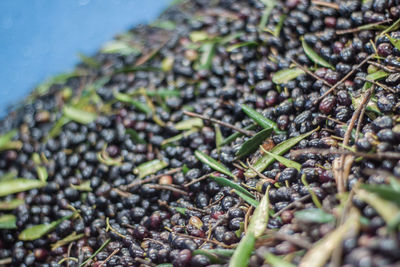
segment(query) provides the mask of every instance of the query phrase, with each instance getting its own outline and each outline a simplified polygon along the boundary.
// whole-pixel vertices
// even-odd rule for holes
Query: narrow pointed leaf
[[[90,185],[90,180],[85,181],[81,182],[81,184],[77,185],[73,185],[72,183],[71,187],[79,191],[84,191],[88,192],[92,191],[92,189]]]
[[[7,133],[0,136],[0,148],[5,146],[11,141],[14,136],[18,134],[17,130],[13,129],[15,130],[12,130]]]
[[[395,222],[400,213],[400,210],[398,206],[392,202],[384,199],[375,194],[362,189],[358,189],[360,190],[357,190],[356,195],[362,200],[370,205],[376,210],[378,214],[382,216],[382,217],[388,225],[392,225],[394,220]]]
[[[53,223],[45,224],[35,225],[24,230],[19,234],[19,239],[25,241],[30,241],[35,240],[52,231],[63,221],[64,221],[72,217],[73,213],[60,219],[52,222]]]
[[[22,178],[18,178],[16,179],[8,180],[0,182],[0,197],[6,196],[12,194],[21,192],[33,189],[38,188],[44,187],[46,184],[45,182],[38,180],[28,179]]]
[[[84,235],[83,233],[81,234],[76,234],[76,232],[73,232],[73,233],[67,236],[61,240],[60,240],[53,244],[51,244],[51,250],[53,251],[60,247],[64,246],[74,241],[81,239]]]
[[[243,135],[243,134],[239,132],[236,132],[225,138],[221,144],[221,146],[223,146],[232,142],[238,138],[239,137]],[[256,125],[255,123],[245,127],[244,129],[249,131],[254,130],[257,128],[257,123]]]
[[[289,69],[284,69],[277,72],[273,74],[272,79],[272,81],[276,84],[284,84],[296,78],[300,75],[305,73],[302,69],[298,68],[291,68]]]
[[[286,166],[286,167],[298,169],[296,170],[300,171],[301,169],[301,167],[302,165],[294,161],[288,159],[284,157],[271,152],[267,151],[261,146],[259,147],[267,154],[272,157],[280,163]]]
[[[0,229],[15,229],[17,228],[16,223],[16,216],[15,216],[11,214],[5,214],[1,216],[0,217]]]
[[[261,1],[265,4],[265,8],[264,10],[258,27],[259,27],[260,30],[264,30],[264,29],[268,23],[269,17],[274,8],[277,3],[277,1],[275,0],[263,0]]]
[[[111,241],[111,239],[107,239],[100,247],[99,249],[98,249],[89,257],[81,264],[80,263],[79,267],[83,267],[87,265],[87,263],[97,256],[97,254],[103,250]]]
[[[152,109],[146,104],[139,101],[135,100],[130,96],[126,94],[120,93],[116,91],[115,93],[114,91],[114,96],[118,101],[130,104],[136,108],[138,110],[148,115],[152,114]]]
[[[203,126],[203,120],[199,118],[192,118],[182,121],[179,122],[174,125],[174,128],[178,130],[189,130],[195,127],[198,128],[204,127]]]
[[[211,175],[210,178],[217,182],[219,184],[223,186],[226,186],[231,187],[231,188],[241,192],[244,194],[248,195],[250,197],[254,198],[253,194],[252,194],[244,188],[241,186],[228,179],[222,177],[218,177]]]
[[[142,138],[140,137],[139,133],[132,129],[128,129],[127,128],[126,133],[130,135],[131,138],[135,143],[140,144],[146,144],[146,141]]]
[[[310,187],[306,179],[306,175],[307,174],[303,173],[301,180],[303,184],[306,188],[310,194],[313,202],[316,207],[320,209],[322,209],[322,205],[314,191]]]
[[[154,97],[152,96],[169,97],[174,97],[172,96],[179,97],[180,95],[180,91],[178,90],[173,90],[161,89],[157,89],[159,90],[151,91],[146,91],[146,95]]]
[[[42,166],[37,166],[36,169],[39,180],[43,181],[41,182],[46,182],[48,178],[48,173],[46,167]]]
[[[295,212],[294,214],[296,218],[304,222],[317,223],[324,223],[333,222],[335,221],[335,217],[331,214],[327,213],[324,211],[320,209],[313,208],[311,209],[306,209]]]
[[[229,176],[233,178],[235,178],[235,177],[229,170],[226,166],[221,163],[220,163],[204,153],[200,151],[196,150],[195,152],[195,156],[203,163],[208,165],[213,169]]]
[[[63,111],[64,116],[76,122],[83,124],[87,124],[93,121],[97,118],[97,114],[89,112],[69,106],[64,106]]]
[[[304,39],[305,38],[301,38],[303,49],[305,53],[309,58],[310,60],[319,65],[329,68],[334,69],[334,67],[328,62],[315,52],[307,43]]]
[[[13,200],[5,201],[0,202],[0,210],[12,210],[23,204],[24,204],[24,200],[20,199],[11,199]]]
[[[256,151],[260,144],[262,144],[264,140],[270,136],[273,130],[272,128],[267,128],[263,130],[262,130],[242,144],[241,148],[239,150],[236,154],[237,158],[241,158],[250,154]]]
[[[281,258],[271,253],[267,253],[265,256],[266,261],[273,267],[294,267],[296,266],[289,262],[288,262]]]
[[[196,128],[192,128],[194,129],[188,130],[175,136],[171,137],[167,139],[164,139],[161,145],[164,146],[181,140],[181,139],[190,135],[193,133],[198,132],[198,129]]]
[[[201,70],[207,70],[211,68],[212,62],[213,56],[214,58],[216,44],[212,42],[208,42],[210,43],[206,43],[200,48],[201,52],[202,52],[200,57],[198,69]]]
[[[221,143],[223,142],[223,139],[220,127],[216,123],[215,128],[215,142],[218,153],[220,152]]]
[[[237,190],[233,190],[238,196],[254,207],[257,207],[259,204],[259,202],[253,198],[242,192]]]
[[[246,114],[248,116],[259,125],[264,128],[266,129],[269,128],[273,128],[275,132],[281,133],[283,131],[280,131],[277,125],[277,123],[265,117],[261,114],[252,108],[246,105],[241,105],[242,109]]]
[[[357,209],[352,209],[349,213],[346,221],[342,225],[338,227],[332,232],[328,234],[322,239],[312,248],[308,251],[301,261],[299,267],[320,267],[325,266],[331,255],[334,249],[340,245],[344,238],[348,235],[357,235],[360,227],[360,215]]]
[[[391,35],[386,34],[387,38],[389,39],[393,46],[394,46],[398,49],[400,49],[400,39],[395,39],[390,36]]]
[[[394,202],[400,205],[400,192],[391,186],[385,185],[370,185],[364,184],[359,187],[373,193],[377,194],[378,196],[384,199],[389,201]]]
[[[248,42],[243,42],[231,45],[226,48],[227,53],[228,52],[231,52],[239,48],[247,46],[254,46],[258,45],[258,43],[254,41],[246,41]]]
[[[302,140],[306,138],[318,129],[318,128],[309,132],[289,139],[275,146],[270,152],[275,154],[278,155],[282,155],[285,153]],[[265,154],[257,160],[255,164],[252,166],[259,172],[261,172],[265,170],[269,165],[275,161],[275,158],[267,154]],[[257,176],[256,172],[250,169],[248,169],[245,173],[245,177],[251,178]]]
[[[168,162],[167,164],[165,161],[158,159],[154,159],[156,160],[149,161],[141,164],[137,167],[134,169],[133,173],[137,175],[138,175],[138,179],[144,178],[144,177],[157,172],[160,170],[161,170],[168,166]]]
[[[268,190],[255,210],[252,216],[245,236],[243,237],[235,251],[229,263],[229,267],[241,267],[248,266],[248,262],[252,252],[254,249],[255,242],[257,237],[261,236],[264,232],[267,226],[269,217],[269,195]]]

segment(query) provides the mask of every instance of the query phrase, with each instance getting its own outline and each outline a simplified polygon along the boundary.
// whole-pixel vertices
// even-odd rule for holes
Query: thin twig
[[[188,187],[193,184],[201,181],[206,179],[213,174],[211,173],[207,174],[206,174],[198,178],[193,180],[190,182],[183,185],[183,187]]]
[[[110,260],[112,256],[113,256],[120,251],[120,248],[115,249],[100,265],[99,266],[99,267],[103,266],[106,262]]]
[[[346,123],[343,122],[333,118],[323,115],[319,115],[319,117],[329,120],[330,120],[336,123],[341,125],[345,125]]]
[[[368,61],[368,64],[370,64],[379,68],[380,69],[390,73],[398,73],[400,70],[397,68],[393,67],[389,67],[384,65],[377,62],[372,61]]]
[[[237,127],[233,125],[222,121],[207,117],[203,115],[187,111],[182,111],[187,115],[193,117],[201,118],[201,119],[210,121],[211,122],[219,124],[223,126],[234,130],[248,136],[252,136],[255,135],[251,132]]]
[[[317,103],[327,96],[329,94],[334,91],[337,87],[346,81],[354,72],[359,70],[373,55],[369,55],[369,56],[356,66],[350,71],[339,81],[332,87],[321,96],[318,98]]]
[[[367,26],[370,27],[376,26],[381,24],[388,23],[392,21],[392,19],[385,19],[387,20],[380,21],[378,22],[365,25],[350,29],[344,30],[340,30],[336,31],[337,36],[338,35],[341,35],[350,33],[354,33],[360,31],[362,31],[368,29]]]
[[[129,184],[125,186],[121,186],[121,189],[125,190],[130,188],[144,184],[158,179],[166,175],[171,175],[175,173],[180,171],[182,169],[180,166],[179,168],[175,168],[170,170],[165,173],[160,174],[151,176],[145,179],[136,179]]]
[[[312,4],[313,4],[326,7],[331,8],[337,10],[339,10],[339,5],[334,3],[327,2],[318,0],[312,0]]]
[[[307,249],[307,250],[311,248],[312,246],[312,244],[304,239],[298,238],[276,231],[268,231],[267,233],[272,235],[275,239],[284,240],[282,241],[287,241],[301,248]]]
[[[319,77],[311,71],[306,68],[299,63],[293,59],[291,57],[291,61],[298,67],[311,76],[317,80],[318,80],[322,82],[326,85],[330,87],[333,85],[331,84],[322,78]]]
[[[355,79],[361,80],[367,82],[368,82],[377,86],[381,87],[385,90],[392,92],[392,93],[396,93],[397,92],[393,89],[376,81],[371,80],[367,79],[366,79],[363,77],[356,77]]]
[[[180,189],[174,187],[169,185],[163,185],[149,184],[148,187],[151,188],[158,190],[170,190],[170,191],[178,193],[184,195],[188,195],[189,193]]]
[[[306,195],[298,199],[293,202],[292,202],[285,207],[280,210],[271,217],[275,218],[277,217],[284,211],[290,209],[296,206],[297,204],[302,202],[306,200],[312,196],[309,194],[307,195]]]
[[[273,179],[267,177],[263,174],[254,168],[250,163],[248,157],[247,159],[247,163],[249,168],[255,172],[256,172],[257,175],[267,181],[271,183],[275,183],[276,181]]]

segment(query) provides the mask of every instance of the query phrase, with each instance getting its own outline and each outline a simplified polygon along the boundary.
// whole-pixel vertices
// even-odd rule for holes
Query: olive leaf
[[[231,188],[241,192],[244,194],[248,195],[248,196],[253,198],[254,197],[251,193],[241,186],[228,179],[222,177],[218,177],[211,175],[210,178],[217,182],[219,184],[223,186],[226,186],[231,187]]]
[[[318,130],[318,128],[315,129],[309,132],[289,139],[277,145],[273,148],[272,148],[270,152],[275,154],[278,155],[282,155],[285,153],[302,140],[306,138],[314,132]],[[255,164],[254,163],[253,168],[259,172],[260,172],[264,171],[267,167],[275,161],[275,158],[269,155],[270,154],[265,154],[257,160]],[[247,169],[245,173],[245,177],[251,178],[257,176],[257,172],[251,169]]]
[[[202,152],[198,150],[195,151],[195,156],[203,163],[208,165],[213,169],[229,176],[233,178],[235,178],[235,176],[230,172],[228,168],[221,163],[218,162],[209,156]]]
[[[241,198],[254,207],[257,207],[259,204],[259,202],[253,198],[249,196],[248,195],[241,192],[241,191],[234,189],[233,192],[235,193]]]
[[[134,130],[130,128],[128,129],[126,129],[126,133],[129,134],[129,135],[134,142],[138,144],[146,144],[146,141],[142,138],[140,137],[139,133]]]
[[[267,226],[269,218],[269,194],[268,189],[267,191],[261,200],[259,204],[255,210],[250,220],[247,230],[246,235],[242,239],[236,249],[229,263],[229,267],[240,267],[247,266],[249,259],[254,248],[255,243],[256,239],[263,234]]]
[[[90,180],[86,180],[88,181],[83,181],[78,185],[71,184],[71,188],[75,188],[73,189],[80,191],[85,191],[89,192],[92,191],[91,185],[90,184]]]
[[[272,153],[266,150],[261,146],[260,145],[260,149],[265,153],[272,157],[280,163],[286,166],[286,167],[298,169],[296,170],[300,171],[302,166],[302,165],[294,161],[288,159],[282,156],[278,155],[274,153]]]
[[[136,108],[138,110],[146,114],[147,115],[151,115],[153,112],[151,108],[147,104],[134,99],[130,96],[126,94],[115,91],[114,94],[115,99],[116,99],[121,102],[130,104]]]
[[[83,267],[87,265],[87,263],[91,261],[92,259],[96,257],[98,253],[102,251],[111,241],[111,239],[107,239],[99,248],[81,264],[80,263],[79,267]]]
[[[19,235],[19,239],[25,241],[30,241],[35,240],[52,231],[62,222],[72,217],[75,214],[70,214],[72,215],[65,216],[59,219],[48,224],[41,224],[32,226],[23,230]]]
[[[307,43],[304,39],[305,38],[301,37],[302,46],[305,53],[309,58],[310,60],[319,65],[329,68],[334,69],[334,67],[328,62],[316,53]]]
[[[24,200],[20,199],[14,199],[6,201],[1,201],[0,204],[0,210],[12,210],[23,204],[24,204]]]
[[[76,234],[75,230],[73,233],[60,240],[53,244],[51,244],[51,250],[53,251],[60,247],[64,246],[74,241],[81,239],[84,235],[83,233],[79,234]]]
[[[282,133],[282,131],[280,131],[277,125],[277,123],[265,117],[261,114],[252,108],[246,105],[242,105],[241,107],[242,109],[245,113],[248,116],[259,125],[264,128],[266,129],[269,128],[273,128],[274,131],[278,133]]]
[[[231,258],[234,252],[234,250],[228,249],[198,249],[193,251],[193,255],[203,255],[207,257],[210,261],[212,263],[218,264],[222,264],[229,260],[229,258]]]
[[[11,214],[5,214],[1,216],[0,217],[0,229],[15,229],[17,228],[16,223],[16,216]]]
[[[33,189],[38,188],[44,187],[46,184],[45,182],[38,180],[29,179],[21,178],[16,178],[16,179],[1,181],[0,184],[0,197],[6,196],[12,194],[21,192]]]
[[[228,52],[231,52],[239,48],[249,46],[254,46],[258,45],[258,43],[254,41],[246,41],[248,42],[243,42],[231,45],[226,48],[227,53]]]
[[[259,145],[262,144],[264,140],[270,136],[273,130],[272,128],[266,128],[255,135],[243,143],[241,147],[237,152],[236,154],[237,158],[241,158],[250,154],[256,151]]]
[[[22,142],[20,141],[12,141],[12,139],[16,134],[17,136],[18,131],[14,129],[10,131],[5,134],[0,136],[0,151],[15,149],[17,150],[21,149],[22,145]]]
[[[288,262],[283,259],[279,257],[274,255],[274,254],[268,252],[268,253],[265,254],[265,260],[273,267],[294,267],[296,266],[289,262]]]
[[[167,164],[165,161],[158,159],[154,159],[154,160],[143,163],[136,167],[133,171],[134,174],[138,175],[138,179],[144,178],[145,177],[151,174],[153,174],[163,169],[168,166],[168,162]]]
[[[93,121],[97,118],[97,114],[85,111],[81,109],[76,108],[71,106],[64,106],[63,108],[63,112],[64,116],[76,122],[83,124],[87,124]]]
[[[243,135],[243,134],[239,132],[236,132],[225,138],[221,144],[221,146],[223,146],[232,142],[237,138]],[[244,130],[255,130],[257,128],[257,124],[254,123],[254,124],[249,125],[244,128]]]
[[[360,215],[357,209],[352,209],[349,214],[345,222],[323,238],[312,248],[308,251],[301,261],[299,267],[314,267],[325,266],[335,248],[339,246],[343,240],[347,235],[357,235],[360,227]]]
[[[306,209],[295,212],[294,214],[296,218],[304,222],[319,223],[324,223],[333,222],[335,221],[335,217],[331,214],[324,211],[320,209],[314,208],[310,208],[312,209]]]
[[[189,130],[193,128],[199,128],[203,127],[203,120],[199,118],[191,118],[186,120],[178,122],[175,125],[174,123],[174,128],[178,130]]]
[[[221,144],[223,141],[223,139],[220,127],[217,124],[213,127],[215,127],[215,143],[217,150],[218,154],[220,152]]]
[[[300,75],[305,73],[302,69],[298,68],[291,68],[289,69],[284,69],[277,72],[273,74],[272,79],[272,81],[276,84],[284,84],[296,78]]]

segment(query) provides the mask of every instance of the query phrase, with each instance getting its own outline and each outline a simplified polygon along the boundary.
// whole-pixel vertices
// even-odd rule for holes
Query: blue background
[[[167,6],[172,0],[26,0],[0,0],[0,116],[5,115],[5,111],[8,106],[22,99],[37,85],[49,77],[62,72],[71,71],[78,60],[78,53],[89,55],[93,54],[107,41],[117,34],[122,32],[139,23],[147,23],[155,19]]]

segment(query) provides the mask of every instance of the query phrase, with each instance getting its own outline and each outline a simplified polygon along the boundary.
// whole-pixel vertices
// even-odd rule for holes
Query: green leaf
[[[305,38],[301,37],[302,46],[305,53],[309,58],[310,60],[319,65],[329,68],[334,69],[334,67],[324,59],[315,52],[307,43],[304,39]]]
[[[198,130],[197,128],[193,128],[195,129],[188,130],[175,136],[169,138],[164,140],[163,141],[161,145],[164,146],[178,141],[185,137],[186,137],[192,134],[193,133],[198,132]]]
[[[131,138],[135,143],[140,144],[146,144],[146,141],[140,137],[139,133],[134,130],[130,128],[128,129],[126,129],[126,133],[130,135]]]
[[[391,186],[385,185],[371,185],[363,184],[359,187],[373,193],[377,194],[380,197],[386,200],[397,203],[399,206],[400,204],[400,192],[395,189]]]
[[[188,209],[180,207],[175,207],[175,210],[181,214],[184,215],[186,215],[186,210]]]
[[[146,104],[139,101],[135,100],[130,96],[126,94],[120,93],[116,91],[114,92],[114,96],[118,101],[130,104],[134,106],[135,108],[144,113],[147,115],[151,115],[152,113],[152,109]]]
[[[79,185],[75,185],[73,184],[72,183],[71,188],[73,188],[79,191],[85,191],[89,192],[93,190],[92,189],[90,185],[90,180],[86,180],[88,181],[82,181]]]
[[[204,153],[200,151],[196,150],[195,152],[195,156],[203,163],[208,165],[213,169],[229,176],[233,178],[235,178],[235,176],[230,172],[228,168],[221,163],[218,162],[209,156]]]
[[[168,162],[167,164],[165,161],[158,159],[154,159],[154,160],[146,162],[141,164],[133,170],[133,173],[139,176],[136,178],[140,179],[145,177],[151,174],[153,174],[163,169],[168,166]]]
[[[190,40],[193,42],[200,42],[205,41],[209,39],[211,39],[206,31],[192,31],[189,35]]]
[[[379,109],[377,105],[377,102],[373,100],[375,99],[370,99],[367,104],[366,109],[367,112],[366,113],[371,119],[375,119],[376,117],[376,115],[380,115],[382,114]],[[357,97],[351,96],[352,104],[354,109],[357,109],[361,103],[362,101],[363,96],[359,95],[361,96]]]
[[[177,90],[160,89],[153,91],[150,91],[146,90],[146,95],[153,97],[155,96],[164,97],[180,97],[180,92],[181,91]]]
[[[173,264],[171,263],[161,263],[163,264],[159,264],[155,267],[173,267]]]
[[[267,151],[261,146],[260,145],[261,150],[262,150],[267,154],[272,157],[280,163],[286,166],[286,167],[298,169],[296,170],[300,171],[302,166],[302,165],[294,161],[288,159],[284,157],[271,152]]]
[[[220,127],[218,126],[220,125],[215,124],[215,142],[218,153],[220,152],[221,144],[223,141],[223,139]]]
[[[198,69],[201,70],[208,70],[211,68],[212,64],[212,60],[214,56],[215,52],[216,44],[213,42],[203,44],[200,48],[201,54],[199,61]]]
[[[18,199],[11,199],[13,200],[4,201],[0,202],[0,210],[12,210],[18,207],[19,206],[24,204],[24,200]]]
[[[74,72],[68,73],[61,73],[52,77],[48,79],[44,82],[36,87],[33,94],[36,95],[43,95],[47,93],[51,87],[52,86],[56,84],[65,84],[70,78],[77,77],[81,76],[82,74],[75,71]]]
[[[83,124],[87,124],[93,121],[97,118],[97,114],[89,112],[70,106],[64,106],[63,111],[64,116],[76,122]]]
[[[235,231],[235,236],[236,234],[237,238],[240,238],[242,234],[244,231],[244,222],[241,222],[239,223],[240,227],[239,229]]]
[[[263,143],[264,140],[270,136],[273,130],[272,128],[266,128],[259,132],[255,135],[244,142],[239,150],[236,154],[237,158],[241,158],[250,154],[256,151],[259,145]]]
[[[174,125],[174,128],[178,130],[189,130],[193,128],[199,128],[203,127],[203,120],[199,118],[191,118],[186,120],[178,122]]]
[[[263,234],[267,226],[269,218],[269,204],[268,189],[266,193],[262,198],[260,203],[255,210],[250,220],[248,228],[245,236],[243,237],[235,251],[229,263],[229,267],[240,267],[247,266],[250,257],[254,248],[256,238]]]
[[[322,209],[322,205],[319,200],[315,193],[310,187],[307,181],[306,180],[306,175],[307,174],[303,173],[301,180],[303,184],[306,188],[310,194],[314,204],[317,208]]]
[[[266,129],[269,128],[273,128],[273,130],[277,133],[282,133],[282,131],[280,131],[277,125],[277,123],[263,116],[263,115],[252,108],[248,106],[243,104],[241,107],[242,109],[246,114],[248,116],[259,125],[264,128]]]
[[[12,171],[11,171],[7,173],[6,173],[2,176],[0,178],[0,182],[3,181],[10,180],[16,177],[17,176],[17,172],[14,170]]]
[[[299,267],[303,267],[324,266],[330,258],[333,251],[340,245],[344,238],[348,235],[357,236],[360,226],[360,215],[357,209],[352,209],[347,217],[346,221],[342,225],[338,226],[335,230],[328,234],[313,246],[306,254],[302,259],[300,263]]]
[[[244,267],[248,266],[248,263],[251,255],[254,249],[255,243],[255,238],[254,233],[247,233],[241,240],[239,244],[236,248],[234,253],[229,263],[229,267]]]
[[[331,214],[324,211],[320,209],[314,208],[310,208],[312,209],[306,209],[299,211],[295,212],[294,214],[296,218],[304,222],[317,223],[323,224],[324,223],[334,222],[335,221],[335,217]]]
[[[140,50],[135,47],[130,45],[127,41],[123,40],[114,40],[109,42],[108,42],[104,45],[100,51],[101,53],[110,54],[120,54],[125,56],[133,54],[139,54]]]
[[[231,52],[239,48],[247,46],[254,46],[258,45],[258,43],[254,41],[246,41],[248,42],[243,42],[231,45],[226,48],[227,53],[228,52]]]
[[[280,19],[273,32],[273,34],[275,37],[279,37],[280,33],[287,15],[283,14],[280,17]]]
[[[99,68],[101,64],[93,57],[89,57],[81,53],[78,53],[78,56],[81,61],[88,66],[92,68],[97,69]]]
[[[72,217],[75,214],[70,214],[72,215],[65,216],[58,220],[54,221],[53,222],[49,224],[45,224],[35,225],[24,230],[19,234],[19,239],[25,241],[30,241],[35,240],[52,231],[63,221],[64,221]]]
[[[45,182],[38,180],[29,179],[21,178],[16,178],[16,179],[1,181],[0,184],[0,197],[6,196],[12,194],[30,190],[32,189],[44,187],[46,184]]]
[[[53,244],[51,244],[51,250],[53,251],[60,247],[64,246],[74,241],[81,239],[85,235],[82,233],[77,235],[75,231],[73,233],[60,240]]]
[[[296,266],[289,262],[288,262],[283,259],[279,257],[274,255],[274,254],[268,252],[265,256],[264,255],[266,261],[273,267],[294,267]]]
[[[253,198],[249,196],[246,194],[242,193],[242,192],[237,190],[233,190],[234,192],[235,193],[241,198],[251,205],[255,207],[257,207],[259,204],[259,202]]]
[[[278,155],[282,155],[284,154],[299,142],[304,139],[306,138],[318,129],[319,128],[316,129],[309,132],[289,139],[277,145],[273,148],[272,148],[270,152],[275,154]],[[263,172],[267,167],[275,161],[275,158],[267,154],[265,154],[257,160],[253,167],[255,169],[259,172]],[[246,178],[251,178],[257,176],[257,174],[254,170],[248,169],[245,173]]]
[[[284,84],[296,78],[300,75],[305,73],[302,69],[298,68],[291,68],[289,69],[284,69],[277,72],[273,74],[272,79],[272,81],[276,84]]]
[[[46,140],[57,137],[61,132],[63,126],[71,121],[70,119],[65,116],[61,116],[53,126],[46,138]]]
[[[13,137],[17,135],[18,131],[15,129],[13,130],[12,130],[5,134],[0,136],[0,148],[3,147],[12,140]]]
[[[380,32],[379,36],[382,36],[388,33],[396,30],[399,29],[400,25],[400,19],[397,20],[390,26],[381,33]],[[377,37],[378,39],[378,36]]]
[[[232,142],[238,138],[239,137],[243,135],[243,134],[239,132],[236,132],[225,138],[221,144],[221,146],[223,146]],[[244,128],[244,129],[249,131],[251,130],[255,130],[257,128],[257,124],[254,123],[254,124],[249,125]]]
[[[48,178],[48,173],[46,167],[42,166],[36,166],[36,169],[39,180],[43,182],[46,182]]]
[[[227,249],[206,249],[208,250],[202,249],[198,249],[193,251],[193,255],[203,255],[209,258],[210,262],[214,264],[222,264],[226,262],[233,255],[234,251],[235,250]]]
[[[11,214],[5,214],[1,216],[0,217],[0,229],[15,229],[17,228],[16,223],[16,216],[15,216]]]
[[[400,49],[400,39],[395,39],[390,36],[391,35],[386,34],[387,38],[389,39],[393,46],[394,46],[398,49]]]
[[[218,177],[211,175],[210,178],[217,182],[219,184],[223,186],[226,186],[231,187],[231,188],[241,192],[244,194],[248,195],[250,197],[254,198],[254,195],[252,194],[244,188],[230,180],[222,177]]]
[[[265,8],[264,10],[258,27],[259,27],[260,30],[264,30],[268,22],[269,18],[270,15],[274,8],[277,3],[277,1],[273,0],[263,0],[261,1],[265,4]]]
[[[167,30],[172,30],[176,29],[177,26],[175,22],[170,20],[157,20],[150,25],[153,27],[155,27]]]

